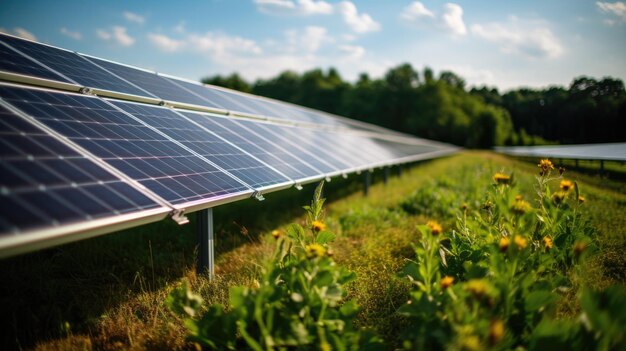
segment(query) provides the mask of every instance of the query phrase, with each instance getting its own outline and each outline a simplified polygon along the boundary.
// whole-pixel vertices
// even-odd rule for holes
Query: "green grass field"
[[[214,211],[216,225],[217,277],[213,282],[195,274],[195,235],[194,216],[190,225],[180,227],[169,220],[64,246],[0,261],[2,319],[2,349],[189,349],[195,346],[186,340],[184,327],[165,305],[166,296],[185,279],[209,303],[228,305],[228,289],[234,285],[254,286],[276,245],[270,231],[277,229],[283,231],[290,222],[304,223],[304,213],[301,206],[309,203],[315,185],[309,185],[299,192],[292,189],[268,195],[263,203],[251,200],[220,207]],[[375,331],[389,346],[398,347],[400,330],[406,319],[397,310],[410,299],[411,284],[397,274],[415,254],[413,245],[422,238],[417,226],[432,220],[439,221],[447,232],[453,228],[464,204],[470,210],[479,210],[482,205],[482,194],[493,182],[495,172],[513,173],[517,180],[516,192],[534,194],[534,179],[538,171],[537,164],[507,158],[492,153],[467,151],[451,157],[421,163],[405,169],[401,176],[393,176],[387,185],[383,184],[381,172],[375,173],[369,196],[362,196],[361,176],[329,182],[323,192],[327,199],[325,223],[338,236],[332,246],[334,261],[356,273],[357,279],[347,285],[347,295],[361,306],[355,325]],[[566,171],[567,178],[578,181],[584,203],[585,217],[594,229],[599,249],[582,267],[578,283],[600,289],[626,283],[626,197],[623,180],[618,177],[607,179],[587,172]],[[565,294],[557,303],[558,318],[571,318],[579,312],[580,306],[574,293]]]

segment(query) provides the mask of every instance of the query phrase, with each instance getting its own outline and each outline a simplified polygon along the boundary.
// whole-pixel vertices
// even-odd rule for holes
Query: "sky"
[[[345,80],[355,81],[361,72],[380,78],[389,68],[408,62],[418,71],[427,66],[437,71],[451,70],[465,78],[470,86],[488,85],[504,90],[521,87],[568,86],[574,77],[585,75],[599,78],[607,76],[626,80],[626,3],[619,1],[549,0],[489,1],[473,0],[452,2],[381,0],[361,1],[277,0],[132,1],[58,1],[0,0],[0,31],[115,61],[195,80],[208,76],[238,72],[248,80],[273,77],[285,70],[301,72],[315,68],[336,67]]]

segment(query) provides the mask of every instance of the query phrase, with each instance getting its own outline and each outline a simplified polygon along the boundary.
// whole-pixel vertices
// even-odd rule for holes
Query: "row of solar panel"
[[[2,83],[0,87],[0,222],[0,238],[10,236],[19,241],[24,232],[131,213],[139,216],[157,211],[163,215],[174,208],[185,209],[252,194],[336,175],[450,151],[430,145],[413,145],[369,138],[354,134],[315,130],[196,112],[177,110],[166,107]]]
[[[334,118],[324,113],[277,101],[240,93],[216,87],[208,87],[201,84],[132,67],[42,44],[3,34],[0,34],[0,71],[41,79],[50,80],[90,88],[103,95],[112,94],[124,94],[177,104],[187,104],[220,111],[261,116],[298,123],[307,123],[336,126],[342,125],[358,129],[372,130],[380,132],[382,128],[346,119]]]
[[[540,157],[562,158],[567,159],[594,160],[619,161],[626,162],[626,143],[600,143],[598,144],[560,145],[544,146],[514,147],[497,147],[496,151],[507,154],[517,156]]]

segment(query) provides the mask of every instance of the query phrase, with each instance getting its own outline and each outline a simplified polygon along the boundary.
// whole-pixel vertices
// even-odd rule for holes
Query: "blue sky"
[[[0,30],[81,52],[194,80],[209,75],[238,72],[248,79],[267,78],[288,69],[300,72],[317,67],[336,67],[346,79],[355,80],[362,71],[379,78],[390,67],[407,62],[419,70],[428,65],[436,71],[450,69],[464,77],[470,85],[491,85],[504,90],[520,86],[539,87],[555,84],[568,85],[574,76],[585,75],[600,77],[610,75],[624,80],[626,76],[626,6],[625,2],[568,0],[520,1],[375,1],[263,0],[146,1],[30,1],[0,0]]]

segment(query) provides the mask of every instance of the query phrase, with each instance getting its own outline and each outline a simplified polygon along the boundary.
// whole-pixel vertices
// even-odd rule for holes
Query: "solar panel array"
[[[569,159],[588,160],[593,160],[616,161],[626,162],[626,143],[601,143],[597,144],[560,145],[546,146],[512,147],[497,147],[496,151],[507,154],[517,156],[540,157],[545,157]]]
[[[0,233],[0,257],[165,218],[169,215],[184,222],[183,211],[192,211],[273,191],[330,177],[437,156],[456,151],[452,146],[407,136],[378,127],[286,103],[201,84],[136,68],[11,36],[0,34]]]

